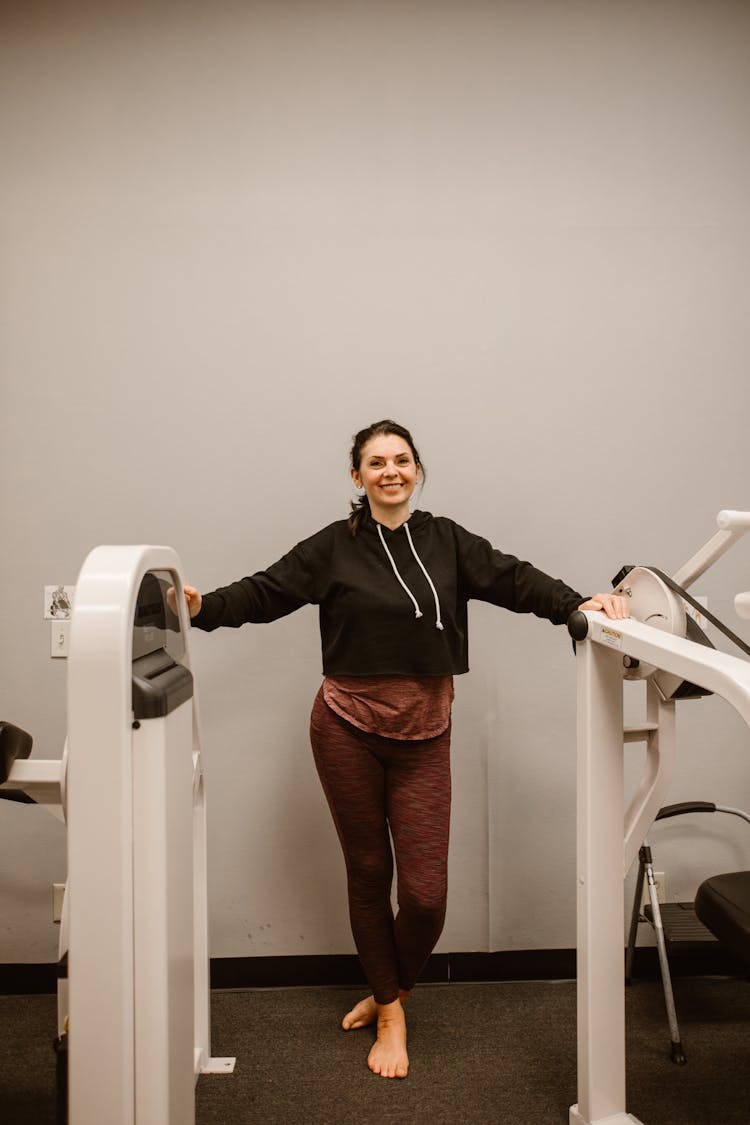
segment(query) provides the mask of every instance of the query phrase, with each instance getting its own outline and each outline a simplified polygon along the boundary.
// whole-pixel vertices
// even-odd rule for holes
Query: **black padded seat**
[[[740,871],[711,877],[703,882],[698,889],[695,900],[695,913],[707,928],[738,957],[744,961],[750,963],[750,871]]]

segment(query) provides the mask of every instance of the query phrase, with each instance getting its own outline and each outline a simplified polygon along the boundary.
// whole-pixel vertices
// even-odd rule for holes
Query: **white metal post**
[[[194,916],[193,934],[194,948],[194,1067],[196,1073],[225,1069],[227,1064],[223,1061],[216,1066],[211,1059],[210,994],[210,962],[208,936],[207,857],[206,816],[204,782],[199,751],[193,755],[193,892]]]
[[[133,1125],[135,1109],[134,1058],[133,876],[130,665],[132,617],[135,595],[129,559],[122,558],[122,567],[113,566],[104,555],[91,554],[80,573],[72,619],[68,668],[68,731],[70,748],[67,787],[69,931],[69,1117],[72,1125]]]
[[[143,719],[133,733],[133,801],[136,814],[133,836],[134,898],[135,1119],[138,1125],[191,1125],[194,1121],[194,1013],[193,886],[190,859],[193,844],[192,704],[189,699],[163,718]]]
[[[622,877],[624,784],[623,779],[623,729],[622,654],[599,644],[583,643],[578,650],[578,868],[577,872],[578,934],[578,1103],[570,1109],[570,1125],[623,1125],[637,1121],[625,1112],[625,1046],[623,938],[624,916]]]

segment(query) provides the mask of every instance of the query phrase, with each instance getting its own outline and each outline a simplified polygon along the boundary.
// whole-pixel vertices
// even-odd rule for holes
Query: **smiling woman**
[[[410,431],[386,419],[356,433],[351,450],[351,477],[363,492],[347,520],[339,520],[301,542],[271,567],[205,595],[186,585],[185,594],[193,624],[204,630],[275,620],[307,604],[319,605],[324,679],[313,706],[310,734],[315,763],[337,830],[345,860],[352,932],[372,993],[342,1019],[346,1030],[377,1024],[376,1040],[367,1059],[371,1071],[386,1078],[405,1078],[408,1070],[404,1005],[440,935],[445,918],[451,785],[450,743],[453,676],[468,671],[468,601],[476,599],[563,625],[575,608],[599,608],[612,617],[627,617],[626,599],[600,593],[592,603],[563,582],[500,550],[448,518],[409,508],[415,489],[425,473]],[[395,918],[390,904],[395,855],[399,907]]]
[[[389,420],[374,424],[356,435],[351,455],[352,463],[351,473],[355,486],[364,490],[364,498],[354,506],[350,524],[355,534],[359,521],[355,519],[366,503],[376,520],[393,530],[401,525],[409,516],[409,503],[415,488],[424,476],[419,456],[409,432],[394,422]]]

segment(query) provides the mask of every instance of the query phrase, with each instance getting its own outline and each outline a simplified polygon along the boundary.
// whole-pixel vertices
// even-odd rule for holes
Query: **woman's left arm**
[[[591,610],[604,612],[606,616],[615,619],[625,619],[631,617],[627,597],[610,593],[599,593],[577,607],[581,610]]]
[[[564,624],[575,609],[600,611],[614,619],[624,619],[630,616],[627,598],[611,593],[599,593],[584,600],[583,595],[560,580],[540,571],[531,564],[493,548],[489,541],[468,531],[451,521],[445,521],[452,529],[455,539],[460,577],[468,597],[487,601],[515,612],[532,612],[557,624]]]

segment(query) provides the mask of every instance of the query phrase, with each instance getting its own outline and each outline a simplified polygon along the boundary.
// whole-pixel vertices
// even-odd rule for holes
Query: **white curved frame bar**
[[[68,665],[68,737],[67,806],[69,878],[69,1118],[71,1125],[152,1125],[190,1125],[194,1120],[194,1083],[197,1072],[230,1072],[234,1061],[210,1059],[205,810],[196,695],[163,718],[132,722],[132,625],[140,583],[147,571],[169,572],[175,585],[184,651],[179,661],[190,668],[189,631],[179,559],[171,548],[147,546],[98,547],[86,558],[78,579],[72,616]]]

